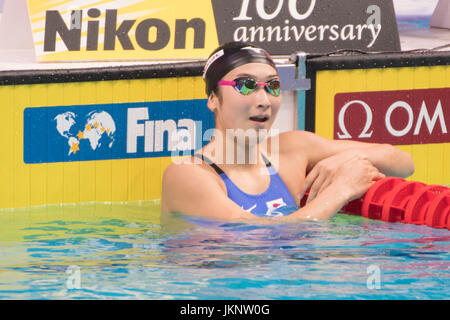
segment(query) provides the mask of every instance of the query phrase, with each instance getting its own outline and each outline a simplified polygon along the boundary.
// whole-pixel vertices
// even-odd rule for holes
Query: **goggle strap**
[[[217,83],[220,85],[226,85],[233,86],[237,85],[236,81],[230,81],[222,80]],[[268,86],[268,83],[263,83],[257,82],[257,85],[260,86]]]
[[[221,80],[220,82],[219,80],[217,84],[219,85],[223,85],[234,86],[236,85],[236,81],[229,81]]]

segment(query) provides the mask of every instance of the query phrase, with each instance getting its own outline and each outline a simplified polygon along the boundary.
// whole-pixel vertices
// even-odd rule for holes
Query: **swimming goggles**
[[[218,82],[218,85],[232,86],[240,93],[244,95],[248,95],[253,92],[257,90],[258,86],[262,86],[268,93],[276,97],[279,96],[281,87],[280,81],[277,79],[272,79],[265,83],[263,82],[258,82],[251,78],[238,78],[233,81],[228,81],[222,80]]]

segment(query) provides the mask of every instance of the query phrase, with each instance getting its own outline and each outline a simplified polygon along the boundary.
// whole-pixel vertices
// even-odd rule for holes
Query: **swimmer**
[[[163,175],[161,208],[162,214],[179,213],[228,221],[250,221],[266,219],[274,219],[284,222],[293,222],[305,220],[323,220],[331,218],[349,201],[362,197],[376,181],[386,176],[407,177],[413,173],[414,165],[410,155],[388,144],[382,144],[329,140],[309,132],[296,130],[274,135],[268,134],[281,106],[280,81],[275,64],[270,55],[263,49],[246,43],[234,42],[222,45],[213,52],[207,61],[203,74],[208,98],[207,108],[214,113],[215,123],[214,134],[209,143],[193,155],[168,166]],[[310,192],[306,204],[300,208],[300,202],[308,188]],[[283,214],[282,207],[295,209]]]

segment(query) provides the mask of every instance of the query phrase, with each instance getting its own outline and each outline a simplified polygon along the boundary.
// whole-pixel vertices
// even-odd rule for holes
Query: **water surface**
[[[307,222],[289,225],[252,225],[237,223],[226,223],[178,216],[161,221],[159,217],[159,202],[141,202],[118,204],[90,204],[71,206],[51,206],[31,209],[0,212],[0,299],[448,299],[450,291],[450,231],[421,226],[387,223],[341,214],[327,222]]]

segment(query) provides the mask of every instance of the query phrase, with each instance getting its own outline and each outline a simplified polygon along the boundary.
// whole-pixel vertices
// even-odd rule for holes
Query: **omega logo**
[[[419,135],[423,126],[425,125],[430,136],[433,133],[439,133],[438,129],[435,124],[439,123],[440,131],[441,134],[448,134],[446,122],[441,100],[438,101],[431,117],[430,112],[425,101],[423,99],[417,118],[413,109],[410,104],[404,101],[398,100],[390,105],[384,115],[384,127],[391,136],[396,137],[402,137],[410,133],[414,126],[413,134],[415,137]],[[374,132],[373,126],[374,118],[373,112],[369,104],[362,100],[353,100],[346,103],[340,110],[338,114],[338,124],[339,130],[336,135],[340,139],[351,139],[355,138],[348,131],[344,120],[350,106],[354,105],[358,105],[364,109],[365,115],[365,124],[363,129],[357,137],[358,138],[371,138]],[[393,113],[401,109],[406,111],[407,119],[407,124],[402,128],[394,128],[391,121]]]

